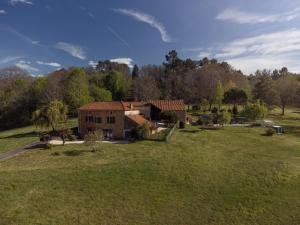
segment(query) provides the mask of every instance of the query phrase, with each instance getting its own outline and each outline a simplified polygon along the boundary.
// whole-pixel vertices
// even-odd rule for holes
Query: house
[[[138,126],[147,123],[153,127],[155,122],[160,121],[160,116],[161,112],[170,111],[174,111],[178,116],[180,122],[185,123],[185,103],[181,100],[155,100],[147,102],[125,102],[121,101],[109,102],[95,102],[87,104],[79,108],[79,132],[81,137],[84,137],[88,132],[101,129],[106,139],[122,139],[130,137],[132,130]]]

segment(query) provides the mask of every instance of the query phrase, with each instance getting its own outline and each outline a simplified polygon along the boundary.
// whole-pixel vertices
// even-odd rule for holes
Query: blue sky
[[[88,0],[0,0],[0,67],[16,65],[25,69],[35,75],[41,75],[63,67],[93,65],[96,61],[108,59],[130,65],[159,64],[164,60],[164,56],[169,50],[176,49],[182,58],[199,59],[206,56],[228,61],[236,68],[246,73],[250,73],[262,68],[273,69],[287,66],[291,71],[300,72],[300,2],[296,0],[203,0],[147,0],[112,0],[108,1]]]

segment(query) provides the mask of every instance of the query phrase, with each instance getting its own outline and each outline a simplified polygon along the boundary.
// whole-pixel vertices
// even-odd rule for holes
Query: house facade
[[[185,106],[183,101],[179,100],[154,100],[156,101],[142,102],[125,102],[121,101],[113,102],[98,102],[90,103],[81,107],[79,110],[79,133],[82,138],[91,131],[100,130],[103,132],[105,139],[123,139],[129,137],[133,129],[139,125],[147,123],[151,126],[156,122],[160,121],[160,113],[166,111],[174,111],[178,116],[180,122],[185,123]]]

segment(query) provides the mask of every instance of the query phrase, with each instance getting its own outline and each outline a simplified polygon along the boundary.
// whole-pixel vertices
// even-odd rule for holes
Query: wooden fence
[[[179,120],[170,130],[168,134],[166,135],[165,140],[166,142],[170,142],[170,140],[173,135],[175,131],[179,126]]]

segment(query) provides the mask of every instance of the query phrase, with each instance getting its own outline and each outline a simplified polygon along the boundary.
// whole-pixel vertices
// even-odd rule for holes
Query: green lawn
[[[5,131],[0,132],[0,154],[17,148],[22,147],[28,144],[39,141],[39,136],[37,132],[35,131],[42,131],[33,126],[29,126],[27,127],[21,128]],[[77,126],[77,119],[72,119],[68,121],[68,126],[71,127]]]
[[[0,132],[0,154],[7,151],[16,149],[16,148],[25,146],[25,145],[38,141],[38,136],[35,132],[34,134],[35,127],[31,126],[28,127],[20,128],[12,130]]]
[[[292,129],[284,135],[269,137],[263,136],[264,128],[225,128],[221,130],[206,130],[189,126],[185,129],[176,131],[170,143],[147,141],[126,145],[101,144],[98,152],[92,153],[87,146],[82,145],[55,147],[50,150],[36,149],[10,160],[0,163],[0,224],[118,224],[138,225],[147,224],[179,225],[208,224],[224,225],[233,224],[277,224],[296,225],[300,223],[300,140],[297,131]],[[289,112],[287,117],[281,118],[275,113],[272,118],[290,126],[300,126],[300,114]]]

